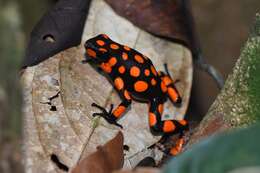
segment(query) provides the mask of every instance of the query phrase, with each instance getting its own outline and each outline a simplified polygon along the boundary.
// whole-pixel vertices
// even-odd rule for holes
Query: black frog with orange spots
[[[122,127],[117,121],[124,113],[126,109],[131,103],[133,99],[149,103],[149,122],[150,128],[153,134],[176,133],[182,132],[183,130],[187,128],[188,123],[184,120],[168,120],[162,121],[163,106],[168,97],[173,103],[180,104],[181,102],[181,97],[175,86],[173,81],[170,76],[166,64],[165,67],[166,73],[156,70],[150,59],[137,51],[126,46],[117,43],[113,41],[105,34],[101,34],[86,41],[85,46],[86,52],[85,61],[91,61],[104,71],[113,84],[123,101],[113,110],[113,106],[111,106],[109,113],[102,107],[94,103],[92,105],[102,110],[102,113],[94,113],[93,116],[101,116],[110,123]],[[176,146],[170,151],[173,155],[177,154],[181,149],[184,140],[180,138]]]

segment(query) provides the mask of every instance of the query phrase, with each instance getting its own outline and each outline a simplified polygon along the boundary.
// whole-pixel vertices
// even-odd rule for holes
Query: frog
[[[114,41],[106,34],[100,34],[87,40],[84,45],[85,49],[84,63],[91,63],[98,67],[106,76],[112,84],[122,100],[120,104],[114,109],[113,104],[111,104],[109,111],[96,103],[92,103],[92,106],[102,110],[98,113],[93,113],[94,117],[99,116],[105,119],[109,123],[122,128],[124,127],[117,122],[125,113],[128,108],[131,104],[133,100],[140,102],[144,102],[148,104],[148,119],[150,130],[153,135],[159,135],[180,133],[180,136],[174,147],[169,151],[171,155],[176,155],[181,152],[184,141],[183,133],[188,127],[188,121],[184,119],[180,120],[162,120],[163,111],[165,102],[170,99],[173,105],[180,106],[182,102],[182,98],[176,86],[175,87],[176,81],[174,81],[170,75],[167,64],[164,64],[165,71],[157,71],[151,60],[146,56],[134,49],[129,47],[130,46],[120,44]]]

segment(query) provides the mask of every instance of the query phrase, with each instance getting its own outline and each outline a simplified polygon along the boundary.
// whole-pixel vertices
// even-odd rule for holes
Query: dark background
[[[225,79],[231,71],[240,53],[241,48],[247,39],[250,28],[254,21],[254,17],[256,13],[260,8],[260,0],[191,0],[192,2],[195,20],[201,43],[206,61],[216,67],[223,75]],[[54,0],[0,0],[0,33],[1,37],[0,46],[0,58],[6,57],[12,62],[18,65],[8,66],[7,70],[13,70],[17,67],[23,56],[25,47],[28,40],[29,34],[33,27],[39,19],[56,1]],[[18,85],[9,81],[15,81],[17,76],[5,74],[14,74],[1,70],[0,90],[0,172],[22,172],[21,161],[21,126],[22,118],[19,109],[20,98],[14,95],[17,89],[11,85]],[[193,116],[197,116],[201,117],[205,114],[217,95],[219,91],[214,82],[206,73],[195,68],[193,85],[190,108],[191,108],[189,113]],[[6,92],[8,96],[8,100],[2,99],[2,92]]]

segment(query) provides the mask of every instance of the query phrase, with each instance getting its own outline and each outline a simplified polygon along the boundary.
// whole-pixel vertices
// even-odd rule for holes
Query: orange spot
[[[105,34],[102,34],[102,36],[106,39],[110,38]]]
[[[175,126],[173,122],[169,120],[165,121],[164,120],[163,129],[163,130],[165,133],[172,132],[174,131],[176,127]]]
[[[117,77],[114,81],[114,83],[115,87],[119,90],[123,89],[124,85],[124,83],[122,79],[123,78]]]
[[[138,55],[135,55],[134,57],[137,62],[140,63],[144,63],[144,58],[143,60],[142,56]]]
[[[171,154],[175,156],[179,154],[181,151],[183,147],[184,141],[184,140],[185,139],[181,138],[177,140],[179,141],[176,142],[176,146],[171,149],[170,152]]]
[[[120,66],[118,69],[119,73],[123,74],[125,71],[126,70],[124,66]]]
[[[128,51],[132,50],[127,46],[124,46],[124,49]]]
[[[103,48],[99,48],[99,51],[103,52],[107,52],[107,49]]]
[[[137,81],[134,85],[134,87],[135,91],[139,92],[143,92],[147,90],[148,88],[148,84],[144,81]]]
[[[87,54],[91,57],[96,58],[96,52],[93,50],[88,48],[86,52],[87,52]]]
[[[104,46],[105,44],[105,42],[101,40],[97,40],[96,43],[100,46]]]
[[[178,155],[180,151],[178,151],[175,147],[170,150],[170,154],[174,156]]]
[[[167,88],[164,82],[162,80],[161,83],[161,88],[163,92],[167,92]]]
[[[153,78],[152,77],[151,83],[153,86],[156,85],[156,80]]]
[[[154,67],[154,66],[153,66],[150,67],[152,72],[156,77],[157,73],[157,72],[155,68]]]
[[[158,109],[159,113],[162,114],[163,112],[163,104],[159,104]]]
[[[179,123],[184,126],[188,124],[186,120],[178,120]]]
[[[113,43],[110,45],[111,50],[112,49],[119,49],[119,46],[117,44]]]
[[[146,69],[145,68],[144,74],[145,72],[145,76],[149,76],[150,74],[150,70]]]
[[[124,113],[126,109],[125,106],[119,106],[113,111],[113,115],[117,118],[118,118]]]
[[[157,121],[156,119],[156,115],[155,114],[150,112],[149,115],[149,124],[151,127],[155,125]]]
[[[185,139],[181,138],[177,140],[176,144],[176,148],[181,149],[184,143],[184,140]]]
[[[140,74],[140,69],[138,67],[134,66],[132,67],[131,67],[130,71],[130,75],[134,77],[138,77]]]
[[[110,65],[113,66],[117,63],[117,59],[115,57],[111,57],[108,62],[109,62]]]
[[[163,76],[163,81],[165,84],[167,86],[172,83],[172,81],[170,77],[166,76],[164,78]]]
[[[168,88],[168,94],[172,100],[176,102],[177,101],[179,96],[177,92],[176,93],[175,89],[171,88]]]
[[[107,63],[102,63],[100,66],[103,71],[107,73],[110,73],[112,70],[111,66]]]
[[[124,52],[122,54],[122,58],[125,60],[129,59],[128,58],[128,54]]]
[[[128,91],[126,89],[124,92],[124,97],[128,100],[132,99],[131,98]]]

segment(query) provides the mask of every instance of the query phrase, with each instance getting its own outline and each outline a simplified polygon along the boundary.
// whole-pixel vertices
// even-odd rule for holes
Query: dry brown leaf
[[[112,172],[115,173],[158,173],[162,172],[158,169],[152,168],[136,168],[138,169],[130,170],[116,171]]]
[[[35,66],[26,68],[22,76],[24,100],[24,140],[25,166],[26,172],[63,172],[50,159],[52,154],[58,155],[59,161],[70,168],[78,163],[80,159],[92,153],[96,150],[96,146],[103,145],[115,136],[119,129],[100,118],[93,118],[92,113],[98,111],[90,106],[94,102],[106,107],[112,103],[116,105],[120,102],[118,95],[106,78],[94,69],[88,64],[82,64],[84,50],[82,45],[64,51]],[[100,33],[106,33],[114,40],[120,43],[125,44],[136,49],[151,58],[157,70],[163,70],[163,63],[168,63],[170,71],[174,79],[179,79],[180,81],[177,86],[183,98],[183,103],[181,107],[176,109],[169,100],[165,105],[165,110],[164,114],[172,115],[177,119],[182,119],[187,109],[192,81],[192,59],[190,51],[184,47],[155,37],[139,29],[118,15],[102,0],[94,0],[92,3],[83,37],[84,41]],[[132,168],[141,160],[145,157],[154,157],[156,161],[160,161],[160,156],[162,153],[147,148],[157,142],[160,137],[151,135],[148,124],[148,109],[146,104],[133,101],[131,108],[119,122],[124,128],[122,131],[125,138],[125,144],[129,146],[130,150],[125,153],[125,162],[124,167],[128,168]]]
[[[111,140],[103,146],[101,146],[97,147],[97,151],[91,154],[85,158],[81,161],[79,163],[72,171],[72,173],[110,173],[114,170],[118,170],[122,168],[124,159],[123,152],[123,136],[122,132],[119,132],[116,137]]]
[[[183,0],[164,0],[163,3],[159,1],[155,0],[144,0],[140,1],[126,0],[116,0],[118,1],[110,0],[105,0],[118,14],[126,18],[136,25],[144,30],[154,34],[178,41],[183,43],[191,48],[197,46],[193,39],[193,33],[192,28],[193,30],[192,16],[188,16],[191,14],[189,0],[181,1]]]

